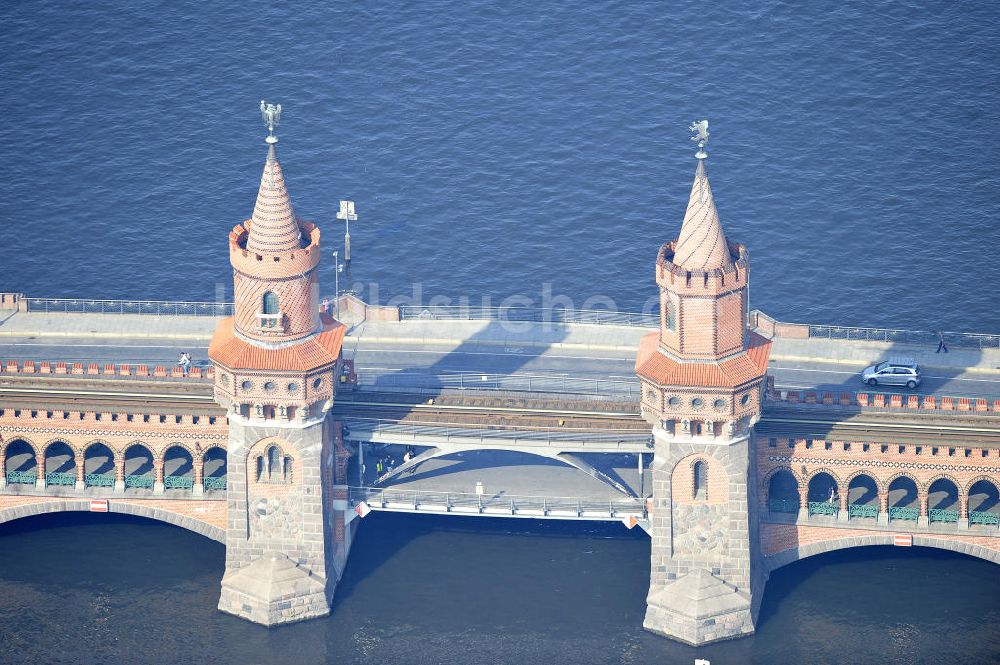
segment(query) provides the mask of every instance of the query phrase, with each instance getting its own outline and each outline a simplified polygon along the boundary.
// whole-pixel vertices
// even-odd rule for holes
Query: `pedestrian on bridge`
[[[186,352],[182,352],[178,361],[178,366],[182,367],[182,372],[184,377],[188,376],[191,363],[191,359],[190,354]]]
[[[936,353],[945,352],[943,353],[948,353],[948,349],[944,340],[943,331],[937,330],[937,336],[939,341]]]

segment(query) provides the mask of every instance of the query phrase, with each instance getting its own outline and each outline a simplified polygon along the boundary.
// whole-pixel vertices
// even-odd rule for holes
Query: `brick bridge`
[[[991,379],[963,377],[972,371],[996,374],[1000,361],[995,334],[961,337],[940,376],[927,371],[920,393],[851,392],[843,376],[892,353],[925,354],[927,334],[782,324],[749,309],[749,252],[723,234],[701,150],[680,234],[660,246],[654,261],[659,314],[600,317],[591,312],[525,313],[484,312],[485,320],[446,308],[416,308],[416,313],[336,298],[338,321],[319,299],[320,228],[293,213],[271,130],[254,215],[227,233],[236,302],[228,305],[72,301],[80,314],[51,315],[49,305],[68,311],[71,303],[0,294],[0,335],[33,349],[41,337],[77,339],[77,345],[48,345],[60,357],[11,359],[0,364],[0,522],[56,511],[99,510],[147,517],[190,529],[227,545],[219,609],[268,626],[327,615],[365,506],[351,501],[382,496],[371,508],[517,517],[615,519],[641,524],[651,537],[650,582],[644,628],[695,645],[753,633],[770,570],[805,557],[841,548],[887,544],[943,548],[1000,563],[1000,397]],[[440,465],[429,476],[456,486],[419,485],[399,472],[454,456],[492,451],[547,458],[543,474],[530,475],[503,459],[492,464],[504,506],[465,491],[469,474]],[[212,365],[191,370],[133,359],[162,346],[138,350],[136,339],[197,341]],[[362,461],[366,446],[397,444],[409,462],[368,482]],[[397,370],[360,387],[344,346],[347,339],[374,369],[390,362]],[[549,375],[516,390],[518,368],[529,364]],[[511,498],[527,482],[541,501],[518,502]],[[957,383],[976,393],[956,397],[940,392]],[[457,370],[472,375],[457,386],[441,379]],[[383,500],[386,492],[407,487],[407,500]],[[487,385],[499,366],[516,375]],[[818,388],[801,394],[792,385],[805,381]],[[614,464],[626,456],[633,473]]]

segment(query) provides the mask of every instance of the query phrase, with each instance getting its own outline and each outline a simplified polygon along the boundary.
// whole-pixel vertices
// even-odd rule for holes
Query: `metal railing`
[[[988,524],[996,525],[1000,524],[1000,513],[985,511],[969,511],[969,524]]]
[[[798,499],[769,499],[768,506],[770,512],[787,513],[798,513],[800,506]]]
[[[115,474],[85,474],[85,487],[113,487],[115,482]]]
[[[849,504],[848,509],[848,517],[867,518],[877,518],[879,509],[878,504]]]
[[[130,314],[185,316],[202,316],[217,317],[233,315],[233,303],[168,301],[128,300],[62,299],[57,298],[22,298],[28,312],[63,313]]]
[[[58,485],[73,486],[76,482],[76,473],[72,472],[49,472],[45,474],[45,482],[46,486],[53,485]]]
[[[824,501],[818,502],[810,501],[808,504],[808,515],[826,515],[833,516],[837,515],[839,508],[837,504]]]
[[[899,520],[916,521],[919,516],[919,508],[903,507],[890,507],[888,512],[890,521],[893,520]]]
[[[504,440],[514,443],[524,441],[532,443],[557,444],[567,442],[580,442],[600,444],[604,447],[614,443],[624,448],[631,449],[638,444],[648,447],[650,438],[648,431],[601,433],[590,431],[566,431],[451,427],[446,425],[421,425],[407,424],[389,421],[372,421],[350,420],[345,422],[349,431],[348,438],[355,439],[359,433],[377,434],[381,436],[405,438],[409,442],[416,441],[418,437],[432,437],[436,439],[458,440],[462,443],[467,443],[471,440],[483,444]]]
[[[952,510],[932,508],[928,510],[928,522],[943,522],[948,523],[957,522],[959,518],[959,514],[957,510]]]
[[[34,485],[37,480],[38,472],[11,471],[6,473],[6,482],[8,485],[15,484],[25,484]]]
[[[553,308],[549,309],[525,307],[406,306],[399,306],[400,319],[465,320],[491,320],[519,322],[566,323],[630,326],[655,328],[659,326],[659,315],[649,314],[603,310],[588,310]]]
[[[897,329],[853,327],[809,324],[809,338],[820,338],[848,340],[887,342],[931,346],[935,345],[939,342],[936,333],[929,331],[918,331]],[[944,332],[946,345],[965,348],[993,349],[1000,348],[1000,335],[970,333]]]
[[[395,372],[379,374],[361,374],[358,378],[360,388],[406,388],[432,390],[452,389],[457,390],[477,390],[517,391],[593,395],[613,395],[635,401],[641,397],[641,387],[637,379],[628,381],[622,380],[519,374],[458,373],[454,374],[422,374],[418,372]]]
[[[363,487],[349,487],[349,497],[352,505],[364,502],[374,509],[413,511],[470,513],[475,514],[570,518],[585,519],[590,518],[615,519],[631,515],[646,516],[645,502],[641,499],[622,498],[605,500],[590,498],[527,496],[499,494],[494,495],[457,492],[433,492],[410,490],[398,490]]]
[[[150,489],[154,487],[154,476],[150,474],[145,474],[141,475],[126,475],[124,478],[124,486],[127,488],[135,488]]]

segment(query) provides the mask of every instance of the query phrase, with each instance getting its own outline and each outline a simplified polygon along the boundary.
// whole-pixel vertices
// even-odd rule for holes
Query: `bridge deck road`
[[[469,321],[406,321],[397,323],[365,323],[352,327],[345,345],[345,357],[353,358],[361,376],[390,376],[396,374],[438,376],[473,374],[557,377],[635,382],[633,370],[635,344],[649,329],[585,324],[562,325],[517,323],[513,331],[490,329],[497,322]],[[173,365],[182,350],[192,353],[196,365],[207,365],[207,344],[215,325],[211,318],[131,315],[50,314],[31,320],[32,313],[19,313],[0,321],[0,359]],[[915,392],[922,394],[949,395],[1000,399],[1000,351],[955,349],[949,354],[934,355],[927,349],[901,347],[888,350],[865,342],[793,340],[776,339],[770,369],[779,389],[848,392],[870,389],[858,379],[862,367],[890,353],[912,355],[924,366],[924,382]],[[903,392],[901,388],[876,388],[888,392]],[[47,332],[46,325],[58,328]]]

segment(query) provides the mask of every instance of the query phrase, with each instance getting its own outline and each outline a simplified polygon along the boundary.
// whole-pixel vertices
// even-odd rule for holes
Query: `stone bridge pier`
[[[704,167],[705,152],[701,150],[687,209],[678,239],[662,245],[656,259],[656,278],[660,294],[660,329],[642,339],[635,364],[642,388],[641,413],[653,426],[654,439],[651,574],[644,628],[693,645],[744,635],[753,632],[765,578],[758,561],[758,515],[749,508],[758,505],[754,483],[750,483],[752,430],[761,413],[762,387],[772,342],[748,330],[749,256],[744,246],[726,241]]]

